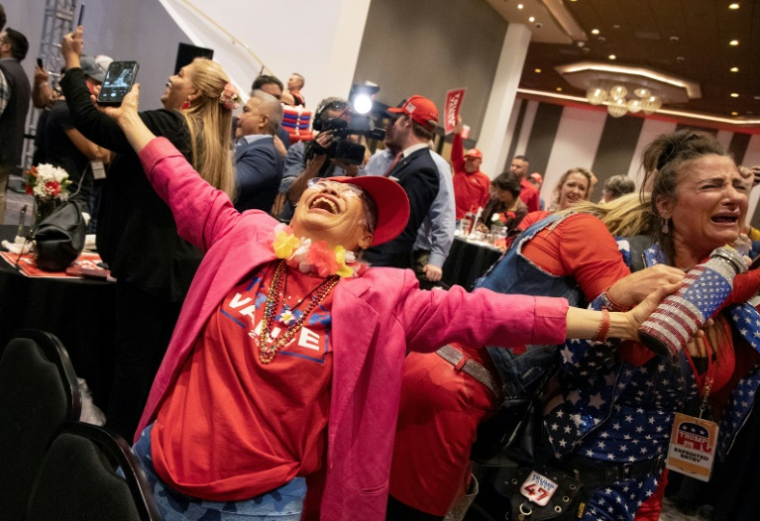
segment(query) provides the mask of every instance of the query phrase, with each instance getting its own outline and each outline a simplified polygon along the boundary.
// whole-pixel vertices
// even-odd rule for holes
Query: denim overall
[[[571,277],[559,277],[548,273],[521,255],[522,247],[537,234],[548,227],[550,231],[566,217],[554,215],[541,220],[530,227],[518,237],[513,245],[491,269],[475,283],[475,288],[486,288],[502,294],[522,294],[567,298],[570,305],[576,307],[585,306],[584,296],[577,282]],[[510,350],[496,347],[487,347],[508,396],[520,396],[549,369],[556,366],[554,358],[558,345],[528,345],[524,354],[516,355]]]

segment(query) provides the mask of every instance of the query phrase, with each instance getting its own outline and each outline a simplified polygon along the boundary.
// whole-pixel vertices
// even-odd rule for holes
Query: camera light
[[[369,95],[362,93],[356,95],[353,100],[353,109],[355,113],[360,114],[366,114],[370,112],[372,108],[373,104],[372,100]]]

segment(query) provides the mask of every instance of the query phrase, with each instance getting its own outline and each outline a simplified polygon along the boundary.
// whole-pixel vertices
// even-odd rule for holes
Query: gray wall
[[[413,94],[423,95],[435,102],[442,116],[446,90],[467,87],[462,109],[462,118],[472,128],[470,138],[478,139],[508,23],[483,0],[374,0],[371,4],[357,65],[354,82],[372,81],[382,87],[376,99],[393,106]]]
[[[167,79],[173,73],[178,42],[191,43],[157,0],[85,0],[86,6],[84,24],[86,55],[105,54],[117,60],[135,60],[141,63],[137,81],[141,84],[141,109],[161,108],[160,97],[164,90]],[[32,79],[35,60],[39,50],[44,13],[45,0],[0,0],[5,8],[8,20],[7,25],[25,34],[30,44],[30,49],[23,65]]]

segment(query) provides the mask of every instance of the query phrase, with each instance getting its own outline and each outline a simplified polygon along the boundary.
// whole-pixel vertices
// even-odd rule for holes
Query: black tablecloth
[[[480,277],[501,257],[502,252],[496,248],[476,244],[457,237],[454,241],[451,249],[443,268],[442,280],[449,285],[459,285],[470,291],[474,283]]]
[[[87,380],[97,406],[105,409],[112,379],[115,283],[81,279],[28,278],[17,271],[4,260],[0,258],[0,346],[6,345],[15,330],[22,329],[38,329],[52,333],[59,337],[68,351],[77,375]],[[16,226],[0,226],[0,239],[12,240],[16,232]]]

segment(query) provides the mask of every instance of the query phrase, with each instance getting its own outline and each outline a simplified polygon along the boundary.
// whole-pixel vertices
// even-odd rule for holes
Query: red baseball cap
[[[470,157],[475,158],[482,159],[483,155],[481,151],[480,150],[476,148],[472,148],[463,156],[466,157]]]
[[[402,114],[407,114],[416,122],[431,131],[435,129],[438,124],[438,111],[434,103],[425,97],[417,95],[413,95],[403,103],[401,107],[395,107],[387,109],[389,113]]]
[[[381,176],[370,176],[352,177],[340,176],[327,178],[331,181],[354,185],[360,188],[373,199],[377,208],[377,221],[371,246],[376,246],[390,241],[397,237],[406,227],[410,214],[410,205],[408,197],[404,189],[395,181],[389,178]]]

